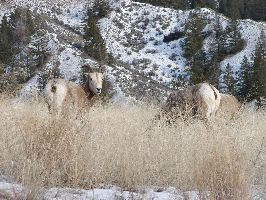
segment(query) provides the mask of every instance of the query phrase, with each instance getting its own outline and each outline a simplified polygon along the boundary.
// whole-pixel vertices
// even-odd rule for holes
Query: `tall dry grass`
[[[266,116],[264,111],[256,112],[249,110],[245,110],[238,119],[233,121],[219,120],[209,125],[203,122],[192,119],[188,121],[178,120],[170,126],[162,119],[155,122],[154,117],[159,109],[148,105],[120,106],[111,104],[95,106],[84,116],[77,117],[70,114],[67,118],[61,119],[55,118],[48,114],[45,104],[41,102],[17,102],[5,97],[0,98],[0,173],[7,177],[14,178],[25,185],[44,186],[65,186],[91,188],[110,184],[119,186],[129,190],[138,188],[142,186],[158,186],[163,187],[174,186],[183,190],[199,190],[203,199],[207,196],[212,199],[249,199],[249,189],[251,184],[266,184],[266,169],[265,136],[266,128],[265,124]]]

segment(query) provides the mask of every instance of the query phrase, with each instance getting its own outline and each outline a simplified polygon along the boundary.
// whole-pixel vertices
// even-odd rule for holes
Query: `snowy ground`
[[[95,189],[85,190],[81,189],[61,188],[56,188],[37,190],[31,190],[24,188],[19,184],[14,184],[6,182],[3,178],[0,181],[0,199],[6,199],[2,196],[9,197],[24,197],[31,192],[38,192],[41,197],[46,200],[183,200],[187,199],[192,200],[200,200],[199,193],[195,191],[191,191],[183,192],[174,188],[170,187],[166,189],[162,190],[157,188],[143,189],[139,189],[139,191],[130,192],[128,191],[124,191],[117,187],[111,186],[107,188],[101,189]],[[266,186],[253,186],[251,195],[253,200],[266,200]]]

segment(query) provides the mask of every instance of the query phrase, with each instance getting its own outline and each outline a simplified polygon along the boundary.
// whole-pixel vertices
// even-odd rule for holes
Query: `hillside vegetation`
[[[0,39],[2,48],[0,58],[0,79],[1,91],[7,90],[24,85],[21,92],[23,96],[31,95],[32,91],[41,91],[49,78],[62,77],[80,83],[84,82],[83,78],[87,71],[81,67],[86,64],[96,68],[101,64],[107,65],[108,73],[108,80],[114,87],[116,99],[127,96],[140,100],[152,97],[158,101],[163,101],[171,90],[204,81],[208,81],[224,92],[234,94],[242,101],[250,101],[256,99],[261,106],[266,91],[264,82],[265,66],[265,24],[250,20],[241,20],[231,19],[208,8],[197,8],[189,10],[177,10],[173,8],[158,7],[129,0],[113,1],[102,0],[73,2],[60,1],[57,3],[41,0],[35,2],[18,0],[10,2],[1,2],[1,18]],[[248,71],[251,76],[246,76]]]
[[[250,19],[262,21],[266,20],[265,10],[266,12],[266,2],[263,0],[166,0],[168,1],[160,0],[136,0],[139,2],[149,3],[154,5],[168,7],[178,9],[194,9],[198,7],[206,7],[211,8],[218,11],[231,18],[238,19]]]

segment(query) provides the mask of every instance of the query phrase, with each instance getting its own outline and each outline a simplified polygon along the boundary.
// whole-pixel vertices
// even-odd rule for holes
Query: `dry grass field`
[[[250,199],[249,190],[252,185],[266,185],[266,128],[265,124],[266,112],[261,110],[256,112],[246,109],[237,119],[229,120],[218,119],[210,125],[195,119],[184,121],[180,119],[170,126],[162,119],[157,121],[153,120],[159,109],[157,107],[146,104],[127,106],[122,106],[111,104],[94,106],[91,111],[83,116],[68,115],[64,118],[56,118],[49,114],[45,105],[42,101],[36,102],[18,102],[6,97],[0,97],[0,170],[1,174],[26,186],[43,187],[61,187],[96,188],[102,185],[115,185],[131,191],[139,187],[154,186],[164,187],[173,186],[184,191],[197,190],[201,192],[202,199],[209,195],[210,199]]]

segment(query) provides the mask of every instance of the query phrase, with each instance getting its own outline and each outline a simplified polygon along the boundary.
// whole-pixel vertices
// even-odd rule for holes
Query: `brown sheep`
[[[241,103],[237,100],[235,96],[227,94],[221,94],[221,102],[218,111],[218,115],[219,117],[228,118],[230,119],[235,116],[239,113],[241,107]]]
[[[163,114],[170,114],[171,117],[176,117],[177,113],[176,112],[183,114],[187,114],[190,116],[198,116],[209,121],[215,116],[217,111],[219,107],[221,97],[219,91],[213,86],[207,83],[202,83],[192,86],[188,87],[183,90],[179,90],[171,93],[167,99],[165,106],[163,106]]]
[[[94,102],[94,96],[101,94],[104,76],[103,72],[93,72],[88,74],[88,78],[86,83],[83,87],[77,84],[63,79],[53,79],[48,82],[46,86],[44,91],[49,112],[54,114],[54,112],[58,115],[64,114],[70,109],[72,109],[78,113],[81,111],[85,110],[91,106]]]

